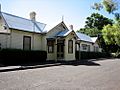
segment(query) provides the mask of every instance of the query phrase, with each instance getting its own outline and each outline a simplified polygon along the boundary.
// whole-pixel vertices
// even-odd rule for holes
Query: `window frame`
[[[73,53],[73,40],[68,40],[68,53],[71,54]],[[71,46],[70,44],[71,42]]]
[[[86,51],[87,49],[87,44],[82,44],[82,50]]]
[[[48,53],[54,53],[54,41],[52,40],[48,40],[47,43],[48,51],[47,49]]]

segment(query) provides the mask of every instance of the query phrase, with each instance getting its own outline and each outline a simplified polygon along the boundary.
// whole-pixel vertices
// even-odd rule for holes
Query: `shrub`
[[[111,56],[114,58],[120,58],[120,52],[115,52],[117,53],[111,53]]]
[[[80,54],[81,55],[80,58],[83,59],[92,59],[101,58],[105,58],[110,57],[110,54],[109,53],[101,52],[87,52],[81,51]],[[76,59],[79,59],[79,51],[76,51]]]
[[[47,55],[46,51],[27,51],[16,49],[2,49],[0,52],[0,60],[2,60],[2,62],[9,63],[20,63],[33,62],[37,62],[35,61],[40,62],[45,61],[47,57]]]

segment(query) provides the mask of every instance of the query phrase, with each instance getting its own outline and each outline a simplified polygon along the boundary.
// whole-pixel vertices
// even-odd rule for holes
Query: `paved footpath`
[[[98,61],[94,61],[94,64],[89,64],[83,65],[79,64],[73,65],[71,64],[67,65],[51,66],[53,67],[36,68],[32,69],[20,70],[4,72],[0,72],[0,90],[120,90],[120,59],[105,59],[107,60]]]

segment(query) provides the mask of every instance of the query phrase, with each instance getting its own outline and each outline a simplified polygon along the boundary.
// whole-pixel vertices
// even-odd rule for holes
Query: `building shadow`
[[[22,63],[18,63],[14,64],[16,63],[12,64],[10,63],[4,64],[0,64],[3,66],[0,66],[0,68],[3,67],[1,68],[6,67],[8,67],[8,69],[0,69],[0,72],[5,72],[16,71],[21,70],[34,69],[41,68],[50,67],[59,66],[66,65],[77,66],[81,65],[90,66],[101,66],[101,65],[93,61],[83,60],[79,61],[81,60],[77,61],[56,61],[58,62],[53,61],[39,62],[32,62]],[[17,68],[10,68],[9,70],[9,66],[20,66]]]
[[[81,65],[90,66],[101,66],[101,65],[93,61],[83,60],[80,61],[80,60],[76,61],[72,61],[66,62],[61,62],[62,65],[68,65],[77,66]]]

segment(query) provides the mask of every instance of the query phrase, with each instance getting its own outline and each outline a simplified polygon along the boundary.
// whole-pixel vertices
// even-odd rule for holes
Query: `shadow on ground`
[[[33,62],[19,63],[2,63],[1,62],[0,67],[13,66],[32,66],[45,65],[50,65],[48,64],[52,65],[50,64],[55,65],[57,64],[62,65],[69,65],[76,66],[80,65],[93,66],[100,66],[100,64],[93,62],[95,61],[83,60],[78,60],[74,61],[56,61],[58,62],[54,61],[50,61],[38,62]]]
[[[101,65],[93,61],[84,60],[82,61],[77,61],[65,62],[60,63],[63,65],[68,65],[77,66],[81,65],[92,66],[99,66]]]
[[[3,67],[16,66],[20,66],[17,68],[12,68],[8,69],[10,68],[6,69],[0,69],[0,72],[7,72],[12,71],[23,70],[30,69],[41,68],[50,67],[57,66],[66,65],[77,66],[81,65],[92,66],[100,66],[100,64],[94,62],[94,61],[83,60],[81,61],[56,61],[58,62],[53,61],[39,62],[35,62],[21,63],[22,64],[18,63],[20,64],[16,63],[18,64],[13,63],[15,64],[11,63],[4,63],[0,64],[1,65],[0,68]]]

